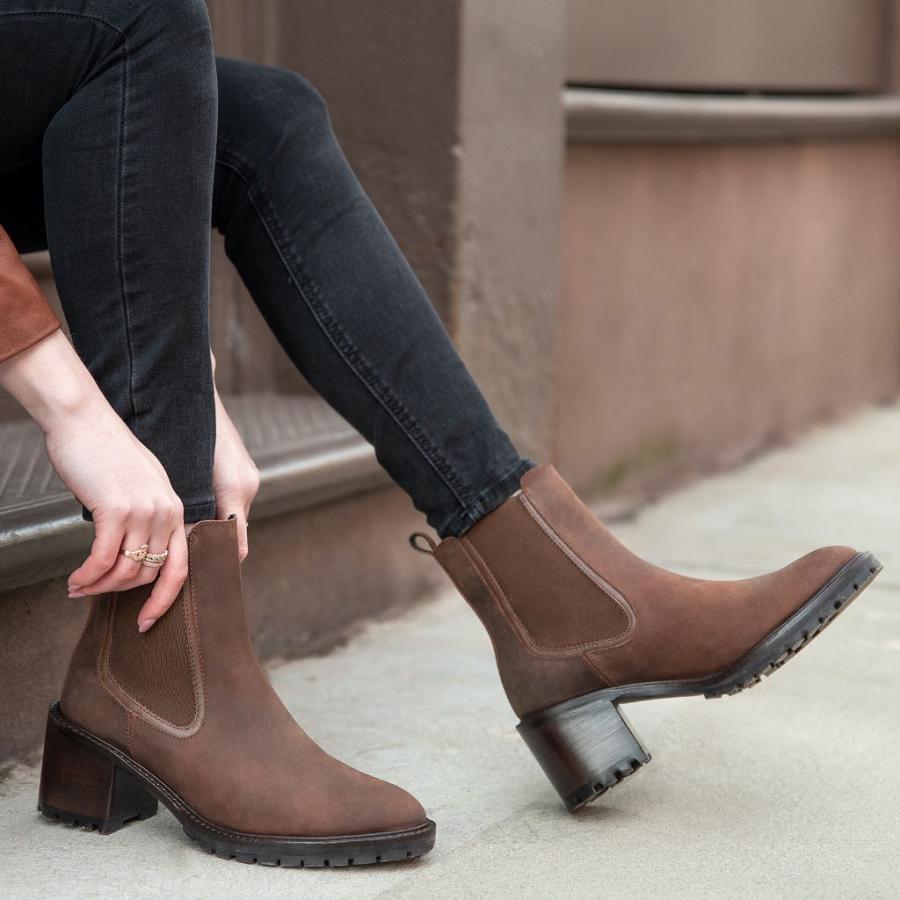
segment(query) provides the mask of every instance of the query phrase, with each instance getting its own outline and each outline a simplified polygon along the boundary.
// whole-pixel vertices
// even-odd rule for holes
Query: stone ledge
[[[225,403],[261,472],[261,487],[253,509],[254,519],[300,509],[386,484],[388,479],[376,460],[371,446],[317,396],[246,395],[224,399]],[[0,591],[42,581],[61,574],[74,557],[84,553],[90,544],[93,528],[82,520],[80,507],[53,471],[45,454],[40,431],[29,421],[0,424]]]
[[[887,96],[817,97],[786,97],[743,95],[718,95],[609,90],[586,88],[567,88],[563,93],[568,143],[658,143],[735,142],[869,138],[900,135],[900,97]]]

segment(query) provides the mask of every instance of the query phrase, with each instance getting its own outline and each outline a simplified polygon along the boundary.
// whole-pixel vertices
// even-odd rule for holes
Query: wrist
[[[65,422],[88,415],[95,416],[111,409],[91,376],[64,335],[58,331],[0,365],[0,382],[19,402],[45,433]]]

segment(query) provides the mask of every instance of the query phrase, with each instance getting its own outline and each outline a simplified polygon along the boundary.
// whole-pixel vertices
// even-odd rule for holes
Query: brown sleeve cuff
[[[50,307],[41,289],[18,255],[8,237],[0,228],[0,361],[4,361],[32,346],[60,327],[60,323]]]
[[[60,328],[60,324],[51,311],[52,321],[47,322],[39,329],[29,331],[18,336],[11,336],[12,340],[7,340],[7,334],[0,335],[0,363],[5,361],[38,343]]]

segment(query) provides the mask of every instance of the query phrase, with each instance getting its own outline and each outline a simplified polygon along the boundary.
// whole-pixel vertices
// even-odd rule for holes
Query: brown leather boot
[[[253,651],[242,596],[235,521],[210,521],[197,524],[189,536],[189,580],[173,606],[148,633],[139,635],[135,619],[149,588],[96,598],[71,663],[60,702],[50,706],[38,805],[44,816],[110,833],[130,820],[152,817],[161,800],[182,824],[184,831],[210,853],[243,861],[286,866],[344,866],[405,859],[425,854],[434,844],[435,827],[414,798],[399,788],[354,770],[328,755],[303,732],[277,697]]]
[[[771,574],[740,581],[705,581],[677,575],[641,560],[620,544],[581,502],[551,465],[530,470],[522,479],[521,490],[458,539],[446,538],[433,552],[482,621],[492,638],[502,683],[520,722],[518,729],[570,810],[584,806],[651,758],[618,709],[622,702],[686,695],[723,696],[750,686],[783,664],[821,630],[869,584],[882,567],[872,555],[844,547],[822,548]],[[423,550],[418,536],[413,536],[413,545]]]

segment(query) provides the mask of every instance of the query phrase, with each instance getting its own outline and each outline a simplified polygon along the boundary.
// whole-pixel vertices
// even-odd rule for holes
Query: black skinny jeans
[[[324,101],[310,84],[294,72],[214,57],[206,8],[200,0],[13,0],[0,6],[0,221],[22,253],[48,247],[73,344],[116,411],[165,467],[191,522],[215,515],[210,473],[215,439],[208,329],[209,223],[224,234],[227,253],[276,336],[310,384],[371,443],[380,462],[442,536],[460,534],[512,493],[531,463],[518,455],[458,356],[423,289],[354,175],[332,133]]]

